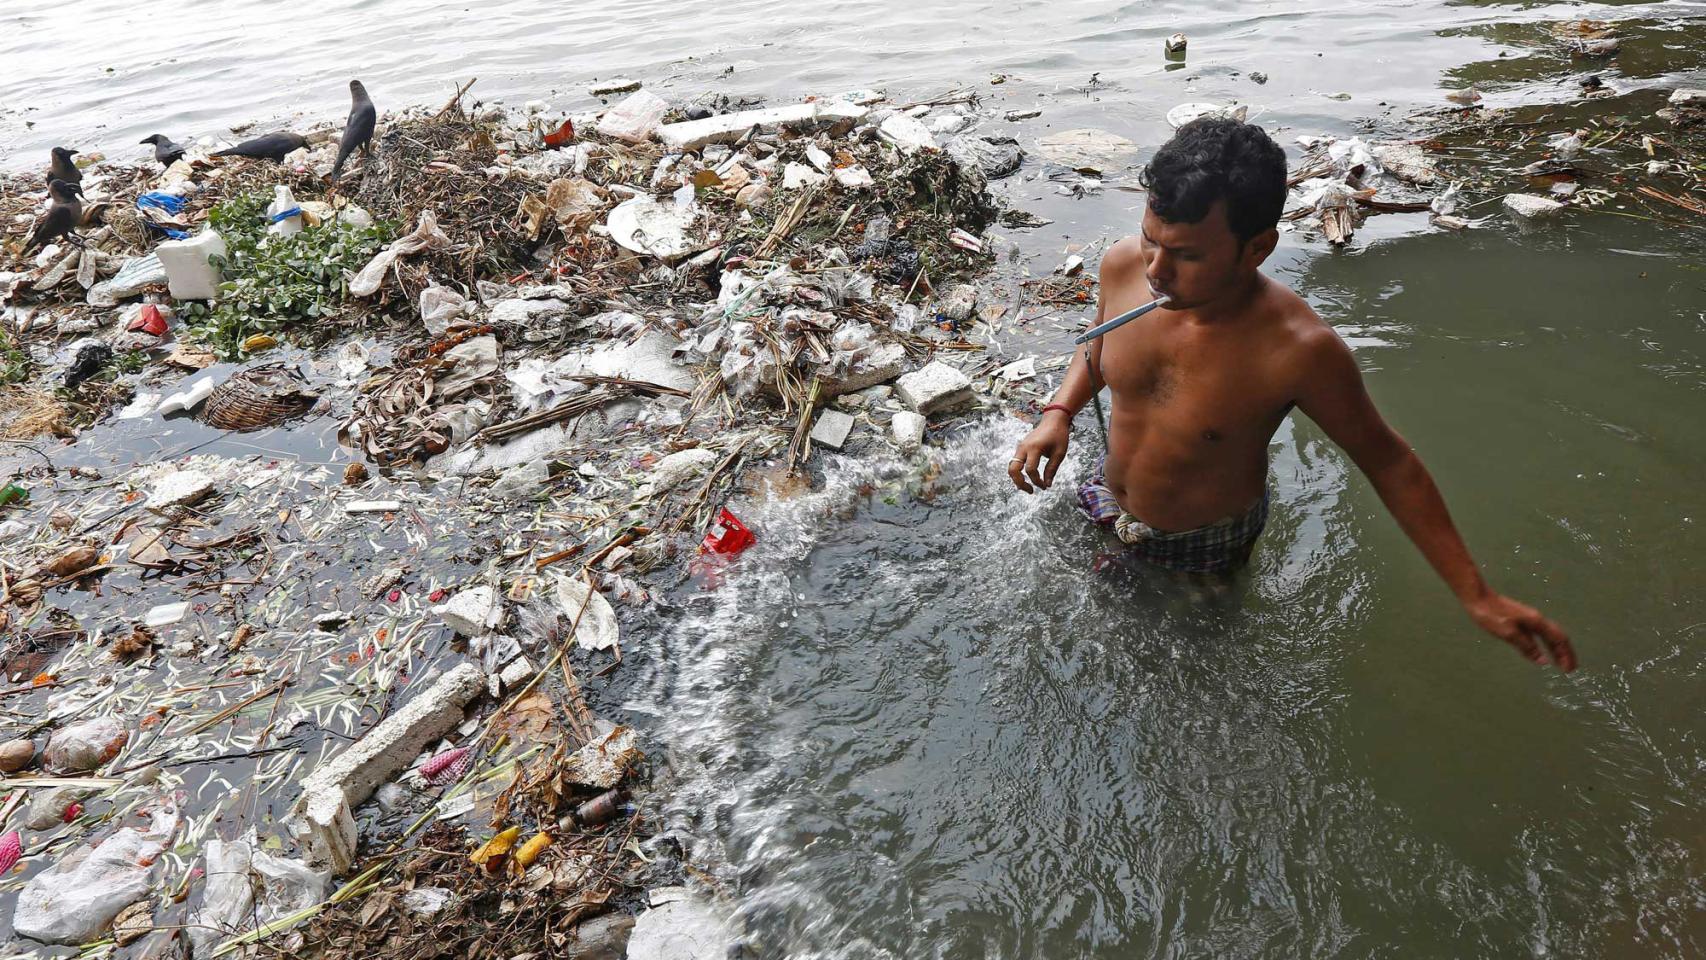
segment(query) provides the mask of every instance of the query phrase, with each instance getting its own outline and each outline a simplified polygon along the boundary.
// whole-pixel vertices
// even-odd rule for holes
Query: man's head
[[[1143,229],[1145,264],[1150,286],[1182,307],[1208,302],[1243,288],[1278,242],[1277,223],[1285,201],[1287,172],[1284,152],[1260,127],[1226,118],[1205,117],[1182,126],[1149,162],[1139,178],[1149,194]]]

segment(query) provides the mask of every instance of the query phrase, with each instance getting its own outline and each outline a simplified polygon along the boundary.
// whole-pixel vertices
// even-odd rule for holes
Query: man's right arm
[[[1069,364],[1061,386],[1032,430],[1018,446],[1008,465],[1009,476],[1019,489],[1028,493],[1050,488],[1068,449],[1072,418],[1104,387],[1099,375],[1102,340],[1098,338],[1076,350]],[[1100,291],[1119,287],[1128,282],[1130,270],[1142,271],[1141,251],[1134,239],[1117,242],[1104,257],[1100,269]],[[1104,322],[1107,310],[1105,299],[1099,295],[1095,324]]]

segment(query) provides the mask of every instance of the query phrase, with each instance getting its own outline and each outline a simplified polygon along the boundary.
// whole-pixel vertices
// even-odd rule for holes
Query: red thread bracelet
[[[1045,414],[1051,410],[1060,410],[1067,413],[1069,418],[1073,416],[1074,412],[1069,406],[1059,403],[1050,403],[1041,408],[1041,414]]]

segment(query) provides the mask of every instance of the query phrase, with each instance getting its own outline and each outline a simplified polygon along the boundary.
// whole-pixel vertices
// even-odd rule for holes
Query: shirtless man
[[[1535,609],[1489,589],[1462,540],[1425,465],[1374,408],[1348,346],[1299,296],[1258,270],[1276,246],[1287,177],[1284,153],[1258,126],[1213,117],[1185,125],[1142,172],[1149,197],[1141,234],[1110,247],[1102,262],[1098,323],[1164,295],[1171,303],[1093,341],[1076,354],[1056,395],[1009,463],[1010,478],[1025,493],[1049,488],[1066,454],[1073,417],[1105,384],[1112,397],[1107,456],[1079,491],[1083,508],[1143,558],[1170,569],[1201,572],[1233,569],[1245,562],[1268,517],[1267,445],[1293,406],[1313,419],[1368,477],[1387,508],[1478,626],[1514,647],[1535,663],[1572,671],[1577,660],[1565,632]]]

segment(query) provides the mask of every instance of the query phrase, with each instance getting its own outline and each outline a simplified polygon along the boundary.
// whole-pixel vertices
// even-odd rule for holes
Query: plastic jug
[[[299,233],[303,230],[302,210],[288,186],[282,184],[274,186],[275,200],[267,207],[267,214],[270,221],[268,233],[272,235],[288,236]]]

